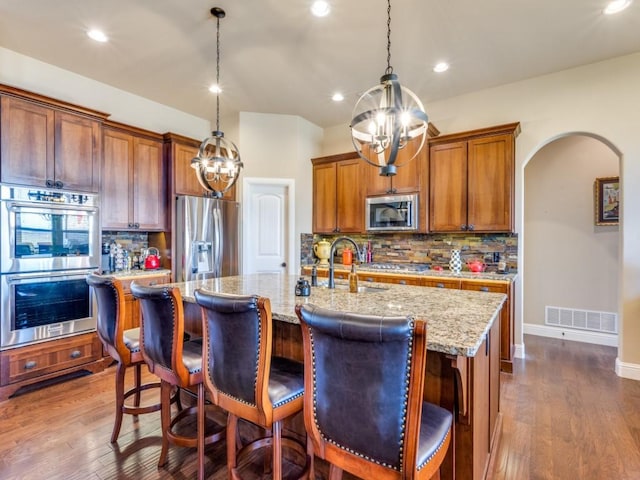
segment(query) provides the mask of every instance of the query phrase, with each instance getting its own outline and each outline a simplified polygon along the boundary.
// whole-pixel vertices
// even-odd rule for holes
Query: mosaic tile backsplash
[[[518,236],[514,234],[396,234],[348,235],[361,247],[370,241],[373,254],[372,263],[409,263],[428,264],[432,267],[438,265],[447,270],[452,249],[460,249],[463,262],[470,260],[482,260],[487,266],[487,271],[497,271],[497,263],[502,255],[510,272],[515,272],[517,268],[518,248]],[[301,265],[313,264],[318,260],[313,253],[313,244],[321,240],[326,240],[330,242],[341,235],[325,235],[301,234]],[[341,263],[341,248],[351,246],[347,243],[337,245],[335,263]]]

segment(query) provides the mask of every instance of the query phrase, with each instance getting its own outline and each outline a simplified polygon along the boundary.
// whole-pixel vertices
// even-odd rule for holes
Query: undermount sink
[[[364,285],[360,285],[358,288],[358,293],[377,293],[382,292],[388,290],[388,287],[368,286]],[[341,284],[335,283],[335,289],[342,290],[349,290],[349,284]],[[328,288],[328,282],[319,282],[317,286]]]

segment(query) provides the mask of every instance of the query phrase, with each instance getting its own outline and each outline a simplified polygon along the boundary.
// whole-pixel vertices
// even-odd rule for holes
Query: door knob
[[[287,266],[286,262],[283,262],[281,265],[281,267],[286,267]]]

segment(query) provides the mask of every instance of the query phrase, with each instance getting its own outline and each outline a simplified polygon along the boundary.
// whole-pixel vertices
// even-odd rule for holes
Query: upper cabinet
[[[81,192],[99,192],[100,182],[101,124],[106,114],[59,102],[52,99],[9,87],[0,86],[0,126],[0,157],[2,161],[0,180],[4,183],[24,185],[40,188],[55,188]]]
[[[362,180],[366,175],[366,164],[355,152],[351,153],[312,159],[313,167],[313,233],[359,233],[364,231],[364,189]]]
[[[104,154],[102,176],[102,203],[101,216],[103,229],[128,230],[161,231],[165,229],[166,205],[164,189],[165,181],[163,158],[163,144],[161,135],[127,126],[108,122],[103,131]]]
[[[169,170],[170,184],[171,195],[178,195],[206,196],[210,193],[201,186],[194,171],[191,167],[191,160],[198,154],[200,141],[178,135],[171,133],[164,134],[164,144],[165,156]],[[222,198],[226,200],[235,200],[236,196],[236,186],[234,185],[229,191],[225,192]]]
[[[520,130],[519,122],[490,128],[443,136],[429,140],[429,165],[430,169],[429,190],[429,231],[434,232],[509,232],[513,231],[514,216],[515,138]]]

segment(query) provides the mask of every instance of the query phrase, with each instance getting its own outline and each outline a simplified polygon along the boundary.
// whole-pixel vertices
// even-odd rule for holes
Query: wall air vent
[[[603,312],[547,306],[545,308],[545,324],[548,325],[566,328],[572,328],[614,334],[618,333],[617,324],[617,313]]]

